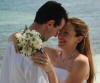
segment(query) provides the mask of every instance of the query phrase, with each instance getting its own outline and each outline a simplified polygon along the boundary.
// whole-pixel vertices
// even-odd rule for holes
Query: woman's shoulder
[[[75,60],[76,65],[77,64],[81,64],[88,65],[89,61],[87,56],[82,54],[79,54]]]
[[[89,61],[87,56],[82,54],[79,54],[77,58],[76,58],[74,62],[73,67],[72,69],[77,72],[81,75],[87,77],[88,79],[90,69],[89,65]]]

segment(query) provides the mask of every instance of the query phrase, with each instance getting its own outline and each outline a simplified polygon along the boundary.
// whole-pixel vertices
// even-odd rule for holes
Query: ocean
[[[10,35],[15,32],[22,31],[20,30],[24,29],[25,24],[29,26],[33,23],[36,11],[37,11],[39,7],[47,1],[49,0],[0,0],[0,64],[2,60],[2,57],[1,57],[4,52],[5,49],[8,43],[7,41],[9,36]],[[76,17],[80,18],[86,22],[89,26],[89,30],[92,47],[93,52],[94,66],[95,64],[96,79],[95,83],[100,83],[100,69],[99,71],[100,65],[100,38],[99,34],[100,28],[100,1],[98,0],[53,0],[59,2],[60,2],[63,6],[68,12],[69,13],[69,17]],[[57,38],[51,37],[46,43],[46,45],[51,46],[56,48],[57,46]]]

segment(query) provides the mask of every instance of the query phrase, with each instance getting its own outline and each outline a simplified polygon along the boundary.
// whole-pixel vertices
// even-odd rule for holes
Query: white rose
[[[42,41],[38,39],[37,40],[39,41],[34,41],[34,46],[36,49],[40,49],[42,46]]]
[[[31,55],[32,53],[32,48],[28,48],[28,55]]]

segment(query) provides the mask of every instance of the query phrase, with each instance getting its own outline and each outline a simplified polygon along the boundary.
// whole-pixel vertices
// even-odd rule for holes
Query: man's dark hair
[[[54,26],[57,26],[61,24],[61,19],[64,18],[66,22],[68,19],[68,14],[67,14],[65,9],[61,6],[61,4],[54,1],[49,1],[47,2],[42,6],[41,6],[37,12],[36,11],[36,16],[34,22],[37,22],[39,24],[43,24],[49,21],[50,20],[55,20],[55,22]]]

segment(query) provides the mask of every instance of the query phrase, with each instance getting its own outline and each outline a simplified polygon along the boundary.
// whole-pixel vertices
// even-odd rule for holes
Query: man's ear
[[[50,27],[54,26],[55,22],[54,20],[50,20],[45,24],[49,27]]]
[[[83,39],[84,37],[83,36],[79,36],[77,42],[78,43],[80,43]]]

